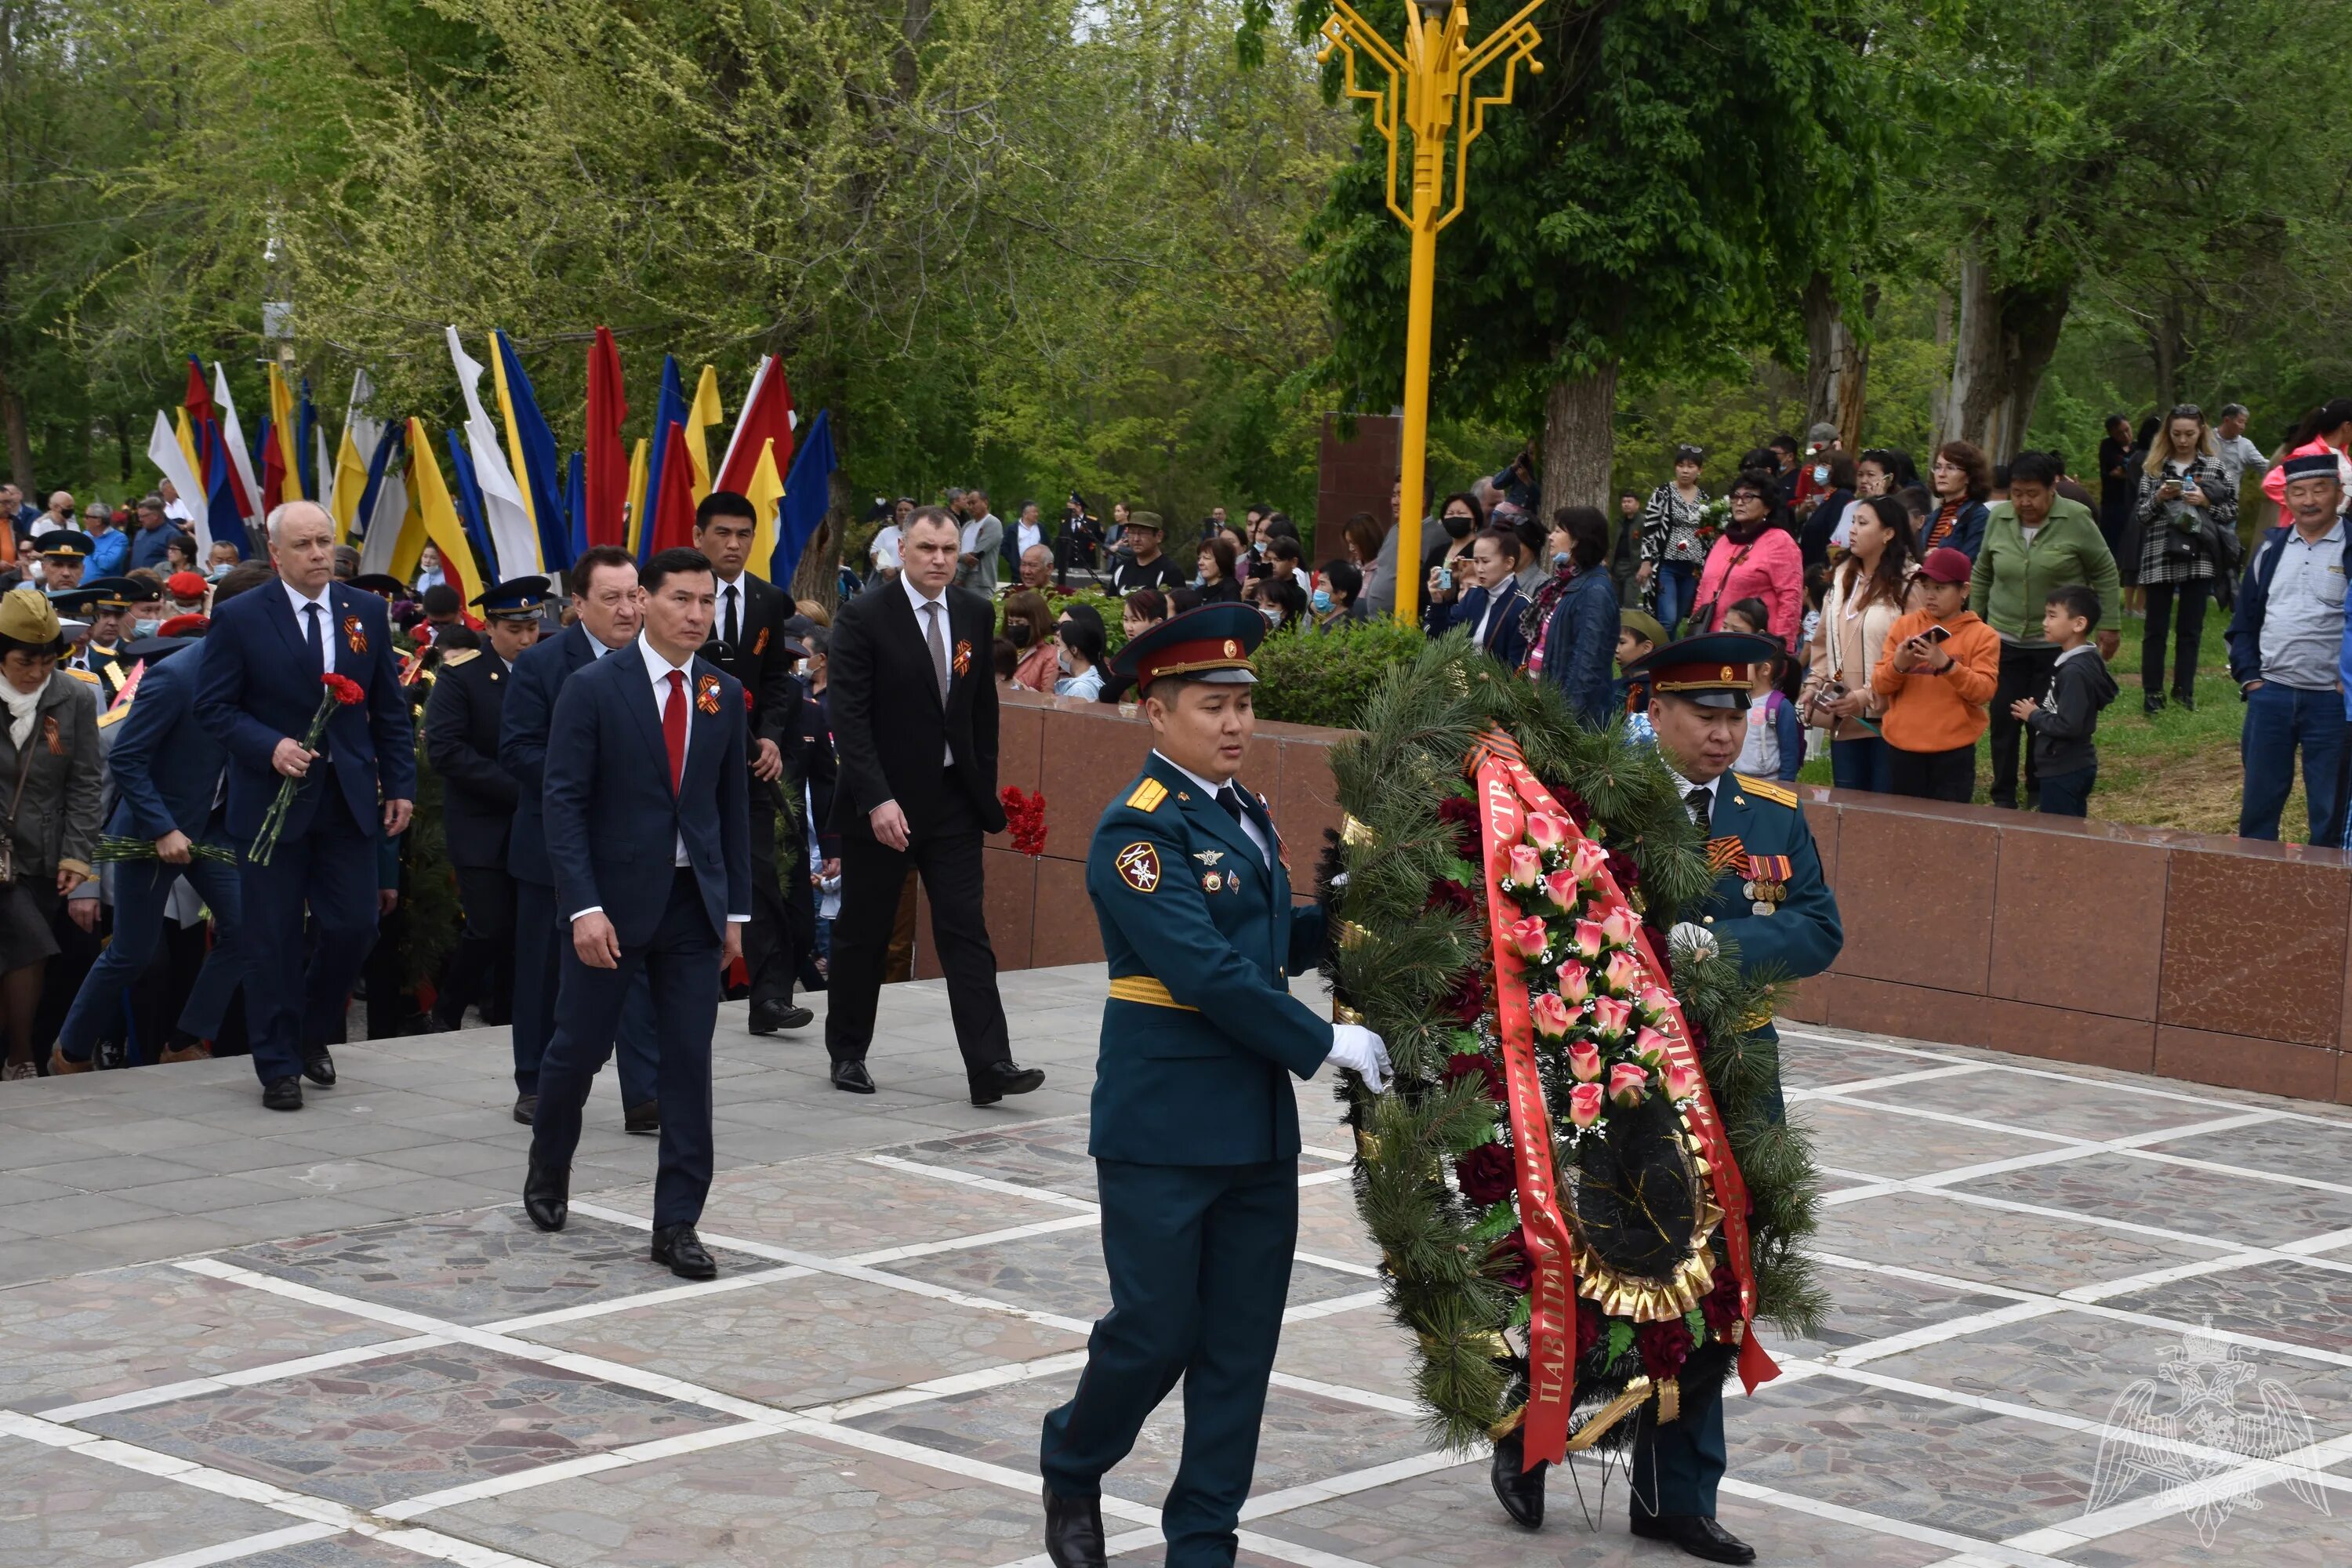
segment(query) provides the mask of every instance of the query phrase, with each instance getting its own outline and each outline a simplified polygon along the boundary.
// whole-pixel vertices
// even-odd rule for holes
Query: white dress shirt
[[[1270,846],[1253,814],[1246,809],[1251,798],[1232,780],[1227,783],[1239,793],[1244,793],[1244,811],[1239,824],[1243,831],[1259,851],[1263,864],[1271,864]],[[1155,749],[1153,754],[1203,791],[1213,805],[1223,787],[1176,763]]]
[[[949,678],[952,682],[953,634],[944,589],[936,598],[926,598],[918,589],[909,575],[902,573],[900,579],[901,585],[913,608],[921,648],[927,666],[930,661],[929,639],[930,606],[936,606],[940,637],[950,659]],[[943,743],[942,766],[953,766],[954,757],[951,743]]]
[[[733,595],[737,633],[740,637],[748,611],[748,591],[744,574],[740,574],[733,580],[716,579],[716,593],[714,609],[714,634],[724,637],[729,618],[728,613],[730,595]]]
[[[1725,774],[1720,774],[1703,784],[1699,784],[1681,774],[1668,763],[1666,766],[1673,782],[1677,798],[1684,801],[1686,814],[1691,811],[1686,798],[1693,788],[1702,788],[1709,793],[1709,818],[1711,823],[1716,805],[1719,802],[1719,788]],[[1696,823],[1696,817],[1693,814],[1692,820]],[[1660,752],[1661,759],[1664,760],[1664,752]]]
[[[331,596],[331,585],[322,587],[315,598],[306,597],[281,578],[280,584],[293,608],[298,640],[307,647],[309,643],[308,606],[318,605],[321,648],[324,664],[323,673],[334,673],[336,668],[336,647],[338,636]]]

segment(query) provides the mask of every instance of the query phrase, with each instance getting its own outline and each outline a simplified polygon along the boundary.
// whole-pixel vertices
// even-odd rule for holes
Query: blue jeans
[[[2086,767],[2054,775],[2043,775],[2038,782],[2040,814],[2086,817],[2088,797],[2095,784],[2097,766],[2095,762]]]
[[[1675,637],[1678,622],[1692,611],[1699,571],[1697,563],[1660,562],[1656,567],[1655,616],[1670,637]]]
[[[1890,793],[1888,779],[1889,759],[1887,743],[1879,736],[1864,735],[1853,738],[1833,740],[1830,746],[1834,789]]]
[[[2343,697],[2334,690],[2294,688],[2270,681],[2249,692],[2242,739],[2244,787],[2238,835],[2250,839],[2276,840],[2281,816],[2294,781],[2296,751],[2301,750],[2308,813],[2309,842],[2315,847],[2342,847],[2345,826],[2346,716]]]

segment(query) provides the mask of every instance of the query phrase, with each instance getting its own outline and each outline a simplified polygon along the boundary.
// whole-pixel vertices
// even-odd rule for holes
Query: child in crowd
[[[1889,788],[1895,795],[1965,803],[1973,797],[1977,742],[1989,726],[1989,704],[1997,685],[2000,652],[1999,637],[1986,623],[1965,608],[1972,561],[1958,549],[1944,545],[1928,552],[1913,586],[1915,607],[1889,628],[1870,687],[1886,701],[1882,734],[1889,748]]]
[[[1627,715],[1627,739],[1637,744],[1654,744],[1654,732],[1647,714],[1649,691],[1647,680],[1626,679],[1622,673],[1626,666],[1647,656],[1668,639],[1663,626],[1654,616],[1638,609],[1622,609],[1615,657],[1621,673],[1617,684],[1619,702]]]
[[[2028,727],[2041,784],[2040,810],[2045,814],[2084,817],[2097,773],[2097,755],[2094,738],[2099,712],[2116,697],[2118,685],[2089,640],[2099,618],[2099,597],[2087,586],[2069,584],[2049,593],[2042,619],[2045,638],[2060,648],[2046,693],[2039,703],[2028,697],[2014,701],[2011,714]]]
[[[1751,777],[1791,783],[1796,781],[1805,752],[1802,726],[1795,707],[1780,686],[1789,662],[1786,653],[1776,648],[1774,656],[1753,666],[1746,735],[1732,768]],[[1769,637],[1769,609],[1759,598],[1747,598],[1735,603],[1723,615],[1722,630]]]

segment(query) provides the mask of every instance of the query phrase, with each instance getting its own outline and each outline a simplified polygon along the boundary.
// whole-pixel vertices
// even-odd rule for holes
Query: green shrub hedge
[[[1360,728],[1362,705],[1389,667],[1412,659],[1428,645],[1419,629],[1400,625],[1391,619],[1339,623],[1326,632],[1306,626],[1268,636],[1253,659],[1259,678],[1255,709],[1260,718],[1286,722],[1341,728]]]

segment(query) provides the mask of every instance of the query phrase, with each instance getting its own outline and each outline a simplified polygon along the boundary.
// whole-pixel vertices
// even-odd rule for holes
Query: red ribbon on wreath
[[[1041,858],[1046,838],[1045,801],[1042,794],[1029,794],[1008,784],[1000,791],[1000,800],[1006,815],[1009,831],[1014,850],[1033,858]]]

